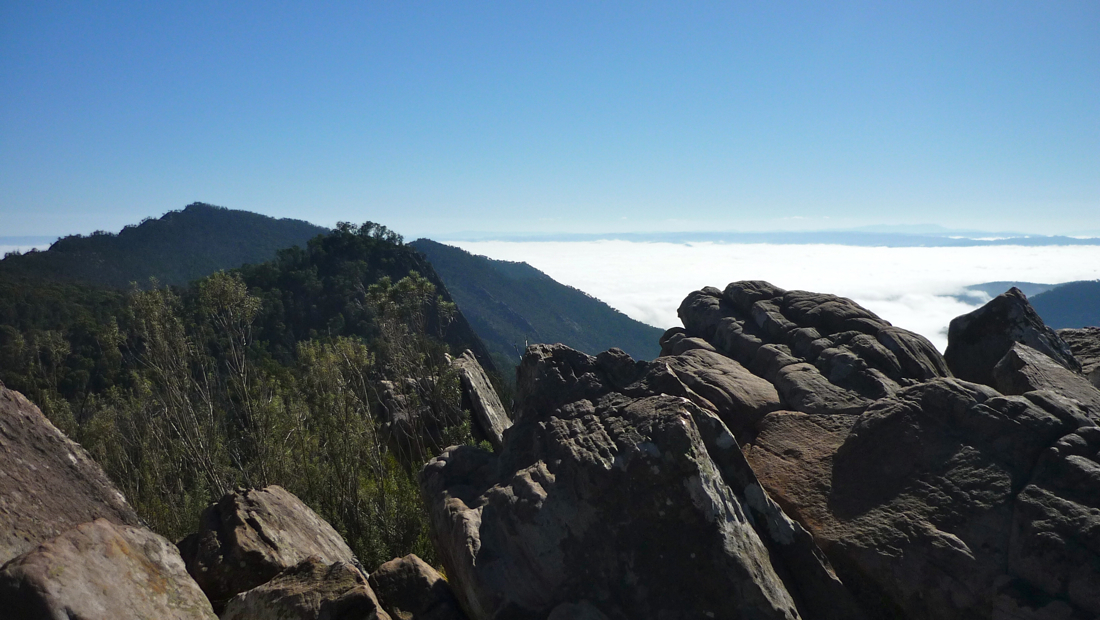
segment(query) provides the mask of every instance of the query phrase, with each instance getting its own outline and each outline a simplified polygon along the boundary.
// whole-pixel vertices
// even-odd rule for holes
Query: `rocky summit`
[[[1094,386],[1100,339],[1094,330],[1050,330],[1015,288],[952,323],[946,358],[920,335],[894,326],[849,299],[748,281],[692,292],[678,309],[683,324],[660,337],[661,357],[639,362],[617,348],[592,356],[556,343],[529,346],[521,360],[511,412],[504,408],[472,354],[452,360],[482,446],[452,446],[425,464],[418,477],[439,566],[408,554],[366,572],[337,531],[281,486],[233,490],[212,505],[177,547],[146,529],[96,465],[17,392],[0,391],[0,516],[8,522],[7,562],[0,570],[0,613],[23,618],[234,618],[461,620],[895,619],[1082,620],[1100,618],[1100,391]]]
[[[953,325],[950,365],[925,338],[892,325],[846,298],[747,281],[693,292],[679,308],[684,327],[671,329],[661,339],[662,357],[638,363],[616,349],[592,357],[559,345],[529,346],[519,368],[514,420],[496,453],[455,446],[427,464],[420,477],[433,537],[455,594],[470,618],[958,618],[1093,618],[1100,614],[1100,472],[1097,391],[1082,374],[1069,346],[1043,324],[1022,295],[1012,291]]]

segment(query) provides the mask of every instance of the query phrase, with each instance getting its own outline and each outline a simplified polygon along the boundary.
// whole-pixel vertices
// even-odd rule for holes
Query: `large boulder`
[[[714,409],[685,396],[654,393],[649,385],[653,372],[667,373],[669,360],[638,364],[616,350],[595,358],[557,344],[530,346],[520,365],[516,419],[498,456],[471,447],[453,447],[428,463],[421,474],[421,485],[432,526],[432,536],[457,597],[470,618],[718,618],[849,618],[860,614],[808,533],[772,503],[741,455],[737,442]],[[716,391],[725,378],[712,377]]]
[[[465,616],[448,584],[437,571],[413,553],[402,558],[396,558],[379,566],[369,577],[369,582],[384,608],[394,620],[465,620]]]
[[[462,386],[464,404],[471,408],[473,427],[476,436],[489,442],[495,450],[501,450],[504,432],[512,423],[488,377],[471,350],[466,350],[463,354],[452,361],[452,365],[460,375]]]
[[[241,489],[228,493],[201,513],[199,531],[188,536],[179,543],[180,551],[191,574],[219,612],[234,595],[266,583],[278,574],[312,556],[325,564],[340,562],[358,566],[358,561],[341,536],[325,521],[296,497],[279,486],[272,485],[262,489]]]
[[[1015,343],[1024,344],[1044,354],[1071,371],[1080,372],[1081,367],[1069,347],[1054,330],[1046,326],[1039,315],[1031,306],[1023,292],[1014,287],[974,311],[955,318],[950,323],[948,333],[948,346],[944,356],[954,375],[962,379],[991,386],[995,385],[993,369]]]
[[[673,354],[701,341],[775,385],[784,408],[809,413],[840,412],[857,415],[877,399],[891,396],[903,387],[933,378],[951,376],[945,361],[926,338],[894,326],[847,298],[804,291],[787,291],[763,281],[742,281],[729,284],[723,291],[709,286],[686,296],[678,311],[684,326],[683,330],[669,330],[662,338],[663,353]]]
[[[175,546],[162,537],[142,528],[114,524],[104,518],[80,525],[8,562],[0,572],[0,615],[11,620],[39,620],[49,618],[76,620],[97,620],[139,618],[155,618],[169,620],[212,620],[216,617],[207,598],[188,574]]]
[[[39,544],[83,523],[102,518],[120,525],[139,525],[139,519],[124,497],[83,449],[51,424],[41,412],[21,394],[0,385],[0,564],[24,553]]]
[[[1039,390],[1050,391],[1062,397],[1075,400],[1086,414],[1100,422],[1100,391],[1080,374],[1067,369],[1049,357],[1024,344],[1014,343],[1012,347],[993,369],[994,386],[1002,393],[1008,395],[1020,395]]]
[[[361,571],[353,565],[341,562],[327,564],[314,555],[283,571],[266,583],[236,595],[228,602],[220,620],[390,620],[390,616],[383,610]]]
[[[951,379],[937,379],[900,390],[893,398],[881,399],[859,416],[776,412],[766,416],[753,443],[745,446],[746,456],[764,487],[786,511],[810,531],[843,580],[875,616],[929,619],[989,618],[1012,612],[1023,618],[1040,618],[1039,608],[1051,604],[1081,615],[1095,612],[1068,594],[1067,578],[1043,588],[1034,575],[1020,570],[1009,561],[1021,539],[1020,516],[1025,498],[1019,493],[1036,477],[1035,464],[1062,436],[1100,431],[1075,408],[1058,399],[1005,396],[988,387]],[[1042,506],[1052,514],[1042,518],[1028,516],[1023,522],[1036,528],[1033,547],[1048,539],[1042,535],[1062,523],[1068,540],[1088,540],[1089,525],[1077,517],[1088,512],[1091,500],[1074,510],[1065,502],[1046,500]],[[1051,562],[1066,567],[1077,561],[1076,583],[1090,585],[1100,572],[1094,556],[1066,553]],[[1040,605],[1028,593],[1038,588],[1050,591]],[[1077,481],[1067,486],[1089,493]]]
[[[1065,329],[1057,330],[1058,335],[1070,348],[1074,356],[1082,366],[1082,372],[1094,386],[1100,388],[1100,327],[1086,327],[1079,329]]]

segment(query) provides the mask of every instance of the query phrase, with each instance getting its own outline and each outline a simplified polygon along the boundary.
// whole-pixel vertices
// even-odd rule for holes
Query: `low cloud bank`
[[[444,241],[473,253],[504,260],[527,262],[560,282],[578,288],[638,320],[662,328],[681,325],[675,311],[687,293],[707,285],[722,287],[733,280],[764,279],[784,288],[832,293],[853,299],[890,322],[928,337],[942,352],[946,347],[946,330],[950,319],[979,307],[989,297],[977,295],[963,301],[953,296],[963,293],[966,286],[993,281],[1020,281],[1053,283],[1100,278],[1100,246],[885,247],[702,243],[680,244],[611,240],[574,242]]]

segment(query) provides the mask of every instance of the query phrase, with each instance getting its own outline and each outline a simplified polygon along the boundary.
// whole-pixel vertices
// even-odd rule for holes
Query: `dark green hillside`
[[[425,258],[383,227],[369,223],[360,228],[344,224],[330,234],[314,238],[304,245],[279,251],[276,260],[246,266],[235,272],[262,303],[252,323],[252,335],[258,349],[281,364],[293,364],[298,343],[310,340],[350,337],[370,342],[379,336],[375,317],[366,298],[369,287],[387,278],[394,283],[415,271],[432,285],[445,303],[453,301],[439,277]],[[125,357],[127,331],[133,327],[126,291],[62,280],[9,277],[0,272],[0,381],[36,399],[41,406],[46,391],[77,406],[76,419],[80,418],[79,408],[89,397],[131,379]],[[456,354],[470,348],[489,372],[495,370],[487,349],[459,312],[443,327],[430,320],[423,329],[445,341]],[[180,291],[184,300],[197,296],[202,280]]]
[[[443,354],[470,348],[492,369],[486,349],[456,308],[429,262],[385,227],[369,222],[361,226],[342,223],[332,232],[279,252],[273,261],[212,274],[184,286],[119,289],[63,280],[0,276],[0,382],[29,396],[53,422],[92,453],[149,525],[174,540],[192,531],[202,510],[230,488],[279,484],[294,493],[336,527],[364,562],[371,565],[412,552],[434,562],[416,477],[422,463],[448,445],[474,442],[462,404],[460,379]]]
[[[637,359],[652,359],[659,354],[658,340],[663,330],[636,321],[582,291],[561,284],[528,264],[495,260],[474,255],[457,248],[426,239],[420,239],[410,244],[428,257],[462,311],[502,369],[515,366],[526,342],[560,342],[593,355],[612,347],[619,347]]]
[[[384,227],[369,222],[359,228],[342,223],[331,234],[311,240],[305,248],[295,247],[280,251],[276,259],[259,265],[246,265],[238,271],[253,294],[259,295],[263,303],[257,322],[259,329],[258,338],[266,342],[272,354],[282,361],[288,361],[297,342],[308,339],[353,336],[369,339],[375,335],[374,319],[366,302],[367,287],[386,278],[395,282],[415,271],[433,285],[444,302],[453,301],[444,282],[424,257]],[[495,371],[489,352],[460,311],[443,327],[430,323],[424,326],[429,333],[439,334],[456,354],[470,348],[486,370]]]
[[[304,246],[307,241],[329,230],[304,221],[276,218],[194,202],[181,211],[172,211],[157,219],[148,219],[138,225],[128,226],[117,234],[98,232],[88,236],[74,235],[59,239],[46,251],[9,256],[0,262],[0,277],[26,277],[37,281],[52,279],[125,289],[132,282],[146,283],[151,276],[166,284],[181,285],[223,269],[231,269],[247,263],[258,263],[273,259],[278,250],[296,245]]]
[[[1047,325],[1055,329],[1078,328],[1089,326],[1100,326],[1100,281],[1078,281],[1059,285],[1049,290],[1031,297],[1029,301]]]

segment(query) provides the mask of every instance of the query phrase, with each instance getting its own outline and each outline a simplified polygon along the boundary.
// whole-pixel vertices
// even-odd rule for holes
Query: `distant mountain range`
[[[636,359],[652,359],[659,354],[658,340],[663,330],[636,321],[582,291],[559,283],[526,263],[495,260],[427,239],[420,239],[410,244],[426,255],[442,278],[462,311],[486,345],[500,368],[510,368],[517,363],[527,343],[562,343],[591,355],[613,347],[621,348]]]
[[[280,219],[195,202],[183,209],[127,227],[117,234],[102,233],[58,239],[48,250],[13,254],[0,261],[0,322],[20,328],[59,329],[93,305],[65,303],[65,299],[99,299],[103,308],[121,303],[114,292],[136,283],[147,287],[150,277],[162,283],[181,287],[220,270],[241,269],[253,290],[276,290],[283,299],[269,306],[287,314],[285,321],[272,321],[261,335],[284,357],[297,341],[314,333],[357,333],[343,300],[336,276],[344,271],[356,271],[372,283],[385,275],[397,280],[413,268],[435,284],[445,299],[457,302],[462,317],[446,339],[458,348],[472,348],[489,368],[495,366],[508,378],[528,342],[561,343],[592,354],[617,346],[640,360],[658,356],[661,329],[640,323],[581,291],[559,283],[525,263],[492,260],[423,238],[409,245],[372,244],[370,256],[345,251],[330,230],[300,220]],[[324,283],[310,295],[294,282],[312,268]],[[280,279],[265,273],[294,273]],[[295,246],[304,249],[313,241],[307,252],[288,250]]]
[[[145,285],[150,277],[156,277],[162,284],[182,285],[220,270],[272,260],[278,250],[297,245],[304,246],[311,238],[328,233],[328,229],[299,220],[279,219],[244,211],[227,209],[202,203],[193,203],[182,210],[169,212],[158,219],[148,219],[139,224],[126,227],[117,234],[97,233],[87,236],[75,235],[62,238],[53,243],[48,250],[8,256],[0,262],[0,276],[63,280],[124,289],[134,282]]]
[[[8,256],[0,261],[0,331],[5,327],[27,333],[31,330],[71,333],[80,324],[100,324],[119,314],[124,303],[122,291],[134,282],[146,286],[152,276],[161,284],[182,287],[221,270],[237,269],[253,293],[264,297],[265,314],[257,325],[257,336],[268,342],[271,354],[286,363],[298,342],[319,337],[372,336],[371,316],[361,307],[365,289],[387,277],[395,282],[415,271],[432,283],[444,301],[452,301],[444,283],[423,256],[380,226],[365,232],[326,229],[300,220],[277,219],[262,215],[196,203],[113,234],[106,233],[60,238],[48,250]],[[491,356],[461,313],[443,330],[442,339],[458,352],[470,348],[488,370],[494,370]],[[0,349],[8,337],[0,333]],[[371,236],[385,230],[384,239]]]

